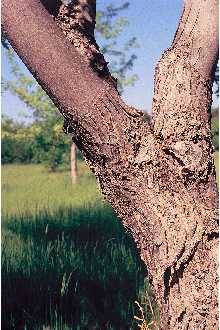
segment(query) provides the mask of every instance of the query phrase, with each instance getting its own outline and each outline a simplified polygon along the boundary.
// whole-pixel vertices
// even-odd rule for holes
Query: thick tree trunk
[[[74,142],[72,142],[71,145],[71,156],[70,154],[71,158],[70,162],[71,164],[71,181],[73,185],[76,184],[76,183],[78,179],[77,161],[77,148]]]
[[[217,1],[187,0],[172,47],[165,52],[156,69],[153,105],[153,121],[152,125],[145,122],[142,113],[124,104],[110,80],[105,67],[103,75],[97,72],[97,64],[92,63],[90,55],[88,60],[76,50],[77,46],[64,39],[60,30],[37,0],[25,0],[15,1],[3,0],[3,24],[6,35],[23,60],[63,114],[74,140],[85,156],[96,176],[102,191],[117,212],[125,227],[131,232],[140,251],[141,258],[148,267],[149,275],[161,312],[161,329],[217,329],[217,249],[218,245],[217,202],[217,194],[210,127],[210,117],[212,74],[216,62],[218,49]]]
[[[169,185],[167,189],[162,188],[163,192],[163,200],[158,203],[162,212],[161,216],[162,225],[160,237],[164,236],[166,242],[166,252],[163,261],[167,260],[163,272],[164,282],[161,294],[161,303],[163,311],[168,317],[162,319],[162,329],[214,329],[218,328],[217,317],[217,240],[218,236],[217,213],[217,195],[213,162],[210,126],[210,119],[212,75],[218,51],[218,8],[217,1],[186,1],[184,11],[172,47],[165,52],[156,69],[155,82],[155,92],[153,102],[153,123],[154,135],[161,141],[163,150],[173,164],[169,164],[168,177],[164,178],[164,184]],[[153,278],[154,287],[158,287],[157,292],[160,292],[160,279]],[[175,179],[169,174],[170,170],[175,174]],[[168,196],[164,198],[164,191],[169,191]]]

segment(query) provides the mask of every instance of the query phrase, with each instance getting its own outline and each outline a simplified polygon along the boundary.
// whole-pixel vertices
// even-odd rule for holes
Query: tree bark
[[[74,140],[85,156],[96,176],[102,191],[121,219],[123,224],[131,233],[137,245],[142,259],[147,266],[150,278],[161,312],[161,329],[217,329],[217,254],[218,240],[217,193],[210,126],[210,114],[212,77],[218,54],[217,0],[186,0],[184,9],[173,44],[163,55],[156,69],[155,78],[155,89],[153,101],[153,124],[145,123],[143,114],[124,103],[117,92],[114,84],[109,83],[108,74],[100,75],[95,67],[81,55],[74,44],[62,37],[62,33],[49,14],[37,0],[25,0],[15,1],[3,0],[2,17],[4,31],[13,46],[64,116]]]
[[[73,185],[76,184],[76,183],[78,179],[77,161],[77,148],[74,142],[72,142],[71,145],[71,162],[70,160],[71,166],[71,181]]]
[[[186,1],[184,10],[172,47],[165,52],[156,69],[155,80],[155,90],[153,102],[153,123],[154,135],[161,140],[163,149],[173,163],[173,168],[175,172],[175,179],[165,179],[170,186],[168,190],[174,192],[167,198],[163,197],[162,208],[164,213],[162,221],[167,244],[167,265],[164,271],[164,283],[163,292],[164,296],[163,311],[170,316],[161,322],[163,329],[217,329],[217,239],[218,235],[217,214],[217,195],[214,170],[210,127],[211,89],[214,69],[218,53],[218,6],[217,1]],[[180,182],[184,183],[182,188]],[[169,172],[171,168],[169,164]]]
[[[82,1],[72,2],[68,5],[64,5],[58,1],[49,2],[47,1],[43,3],[45,7],[54,18],[55,21],[68,40],[74,45],[76,50],[87,63],[93,66],[94,69],[106,79],[106,81],[112,84],[116,83],[111,76],[104,58],[99,49],[94,37],[95,22],[96,14],[96,6],[95,1],[87,0],[80,0]],[[77,164],[77,148],[74,142],[74,135],[71,145],[71,181],[73,185],[77,182],[78,177]],[[68,121],[64,125],[66,133],[71,133],[72,128]]]

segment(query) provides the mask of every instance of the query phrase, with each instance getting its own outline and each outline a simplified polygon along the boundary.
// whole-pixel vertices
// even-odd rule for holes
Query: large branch
[[[183,15],[181,19],[171,48],[175,48],[183,46],[188,47],[192,51],[188,60],[194,68],[200,72],[204,79],[210,79],[210,75],[212,76],[215,70],[214,69],[216,65],[216,60],[218,56],[219,46],[219,29],[218,24],[219,20],[218,13],[219,13],[218,6],[219,0],[205,1],[186,0],[184,8]]]
[[[106,81],[111,84],[116,88],[116,80],[111,75],[104,57],[100,50],[95,38],[96,12],[96,0],[81,0],[77,1],[71,2],[67,5],[60,5],[58,11],[54,9],[53,15],[55,20],[68,40],[70,41],[81,56],[84,61],[88,63],[89,66],[93,68],[96,73]]]
[[[63,106],[70,106],[65,104],[66,103],[64,94],[68,94],[69,104],[72,100],[72,105],[79,109],[85,103],[91,103],[91,96],[95,97],[104,86],[96,74],[85,65],[78,53],[64,38],[60,30],[56,25],[53,20],[39,1],[32,0],[26,1],[8,1],[6,0],[2,2],[2,20],[3,30],[14,48],[37,80],[41,83],[54,99],[62,100]]]
[[[213,73],[218,57],[218,1],[186,0],[184,9],[175,38],[171,47],[163,55],[156,69],[155,80],[155,86],[153,102],[153,118],[154,134],[162,141],[164,151],[172,157],[179,160],[182,165],[182,174],[195,180],[206,181],[209,174],[213,172],[212,141],[210,126],[210,111],[212,99],[212,93]]]
[[[173,44],[163,55],[156,69],[153,105],[153,125],[154,135],[158,140],[169,161],[169,172],[175,173],[175,179],[169,180],[169,184],[173,185],[174,196],[179,196],[179,201],[173,203],[171,199],[165,203],[167,209],[173,206],[173,211],[169,214],[166,210],[161,217],[166,238],[168,255],[175,251],[176,256],[164,272],[164,298],[168,307],[164,311],[169,314],[168,321],[163,322],[163,329],[216,329],[217,298],[216,293],[217,278],[216,273],[217,265],[216,252],[218,232],[217,214],[218,202],[215,178],[215,172],[210,124],[210,111],[212,99],[212,76],[218,57],[218,1],[186,0],[184,9]],[[208,236],[208,241],[213,240],[210,246],[205,242]],[[208,290],[206,290],[208,283],[212,283]],[[181,181],[186,188],[181,188]],[[172,191],[167,186],[166,191]],[[208,271],[209,275],[202,276]],[[179,215],[175,213],[178,208]],[[163,201],[157,203],[162,205]]]
[[[195,125],[201,125],[205,128],[209,122],[209,110],[211,102],[211,91],[214,69],[217,63],[218,55],[218,0],[209,1],[197,0],[186,0],[184,10],[171,48],[165,51],[156,69],[155,80],[155,90],[153,102],[154,130],[156,135],[169,140],[178,139],[183,135]],[[204,99],[199,96],[205,94],[209,94],[208,100],[204,103]]]
[[[3,30],[14,48],[37,80],[61,111],[66,119],[71,122],[72,132],[74,136],[74,140],[83,151],[88,159],[92,158],[93,162],[102,162],[102,159],[110,159],[116,162],[116,156],[125,158],[132,154],[132,148],[131,144],[127,144],[128,138],[125,134],[125,129],[129,128],[134,118],[143,118],[140,113],[124,104],[114,86],[98,75],[96,70],[93,70],[89,64],[79,52],[64,36],[52,17],[38,0],[24,0],[16,1],[4,0],[2,3],[2,18]],[[122,148],[123,144],[127,147]],[[121,149],[120,153],[117,151]]]

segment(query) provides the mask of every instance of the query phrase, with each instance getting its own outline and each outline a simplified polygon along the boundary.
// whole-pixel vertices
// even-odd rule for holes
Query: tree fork
[[[73,45],[64,38],[60,30],[38,0],[13,2],[4,0],[2,9],[3,19],[3,27],[10,42],[45,90],[62,112],[66,120],[70,121],[75,141],[86,157],[98,180],[102,191],[118,213],[124,225],[132,234],[140,251],[141,258],[148,267],[149,274],[161,311],[161,329],[217,329],[217,259],[216,252],[218,245],[217,198],[209,118],[209,110],[211,103],[212,72],[217,56],[217,1],[189,0],[185,2],[185,8],[172,46],[163,56],[156,70],[153,109],[154,116],[152,126],[144,122],[143,115],[122,101],[114,86],[99,76],[75,49]]]

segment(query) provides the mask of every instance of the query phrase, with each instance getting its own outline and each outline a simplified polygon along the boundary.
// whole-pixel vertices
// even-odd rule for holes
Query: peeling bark
[[[131,233],[139,249],[141,257],[148,269],[150,279],[161,310],[161,329],[217,329],[217,254],[218,240],[217,193],[210,126],[210,115],[212,75],[218,54],[217,1],[187,0],[173,44],[163,55],[156,69],[155,78],[155,91],[153,101],[153,124],[146,123],[142,113],[124,103],[117,92],[114,84],[109,83],[107,75],[100,75],[91,65],[92,58],[90,45],[92,32],[88,26],[79,37],[77,16],[66,15],[66,8],[60,6],[57,12],[58,27],[37,0],[20,0],[19,4],[8,0],[3,0],[3,25],[5,33],[15,49],[60,110],[68,124],[74,141],[82,151],[96,176],[102,192],[121,218],[123,224]],[[76,43],[83,38],[81,55]],[[66,30],[67,24],[73,24],[73,31]],[[61,30],[66,31],[68,40],[64,38]],[[94,16],[89,27],[94,25]]]

